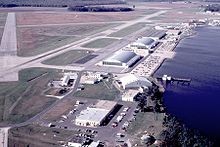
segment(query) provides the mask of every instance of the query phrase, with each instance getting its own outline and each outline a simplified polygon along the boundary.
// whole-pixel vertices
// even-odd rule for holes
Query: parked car
[[[118,123],[117,122],[113,122],[112,125],[113,129],[114,128],[118,126]]]

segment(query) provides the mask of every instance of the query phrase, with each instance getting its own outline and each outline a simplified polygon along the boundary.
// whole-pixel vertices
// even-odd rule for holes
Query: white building
[[[64,75],[64,77],[63,77],[60,85],[63,86],[67,86],[69,82],[70,78],[70,76],[68,75]]]
[[[152,84],[147,78],[133,75],[134,74],[129,74],[125,76],[119,79],[119,80],[121,83],[122,88],[125,89],[139,88],[142,87],[151,87],[152,85]]]
[[[88,147],[98,147],[99,145],[100,141],[95,142],[94,140]]]
[[[101,81],[103,78],[102,74],[98,72],[87,72],[83,75],[82,76],[80,82],[80,83],[85,84],[94,84]]]
[[[158,42],[152,38],[150,37],[143,37],[139,39],[135,42],[130,45],[131,48],[136,49],[151,49],[156,46]]]
[[[67,72],[69,73],[64,73],[63,78],[62,76],[60,85],[63,86],[68,86],[69,81],[71,80],[75,80],[77,77],[77,73]]]
[[[108,114],[113,110],[117,103],[113,101],[109,101],[101,100],[94,105],[90,107],[87,107],[84,111],[83,109],[77,117],[76,115],[75,123],[76,125],[88,127],[95,127],[100,126],[105,119]]]
[[[134,101],[134,97],[140,92],[137,90],[130,89],[126,91],[122,94],[122,101],[126,101],[133,102]]]
[[[113,55],[102,61],[102,65],[107,66],[115,66],[120,67],[127,68],[131,66],[137,62],[137,61],[142,57],[138,55],[133,52],[129,51],[125,51],[122,50],[115,52]]]
[[[67,146],[70,147],[82,147],[82,145],[80,143],[68,142]]]

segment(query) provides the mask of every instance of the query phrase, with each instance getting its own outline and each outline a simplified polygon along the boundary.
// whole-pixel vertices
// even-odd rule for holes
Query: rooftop
[[[131,89],[126,91],[122,94],[122,97],[132,97],[136,96],[139,92],[139,90],[135,90]]]
[[[131,51],[118,51],[116,52],[111,56],[109,57],[104,61],[120,62],[125,63],[126,63],[130,61],[130,60],[136,56],[138,55]]]
[[[154,39],[148,37],[144,37],[142,38],[137,40],[135,43],[147,45],[150,45],[155,42]]]
[[[104,117],[108,114],[110,110],[108,110],[97,108],[93,108],[87,107],[87,109],[81,111],[80,114],[75,118],[79,120],[90,121],[97,122],[101,122]]]
[[[99,101],[94,105],[90,107],[87,107],[84,111],[83,109],[77,117],[75,118],[79,120],[91,121],[98,122],[102,121],[103,118],[114,108],[117,103],[118,102],[111,101],[101,100]]]
[[[149,84],[145,85],[146,86],[152,86],[152,84],[146,77],[138,76],[137,76],[133,74],[129,74],[119,79],[124,85],[130,84],[130,83],[138,81],[144,81]]]

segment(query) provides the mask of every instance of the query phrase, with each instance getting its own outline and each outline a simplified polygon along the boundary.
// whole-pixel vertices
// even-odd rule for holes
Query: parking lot
[[[119,133],[125,134],[126,128],[129,124],[130,122],[135,121],[135,116],[133,115],[136,108],[136,103],[130,102],[118,102],[118,105],[121,106],[119,110],[116,110],[116,112],[114,115],[114,111],[107,116],[107,120],[108,119],[107,123],[97,127],[86,127],[75,125],[74,121],[76,117],[82,110],[86,109],[86,107],[90,106],[96,103],[97,101],[98,100],[88,99],[81,99],[80,104],[75,104],[72,108],[72,109],[55,121],[51,122],[47,121],[41,121],[40,124],[44,126],[55,128],[65,129],[70,130],[74,130],[78,132],[79,133],[75,136],[79,139],[80,138],[84,138],[84,139],[88,138],[93,140],[96,141],[100,140],[110,144],[114,144],[125,142],[127,139],[125,135],[119,136],[116,134]],[[121,120],[117,120],[119,116],[122,117]],[[116,126],[113,125],[115,122]]]

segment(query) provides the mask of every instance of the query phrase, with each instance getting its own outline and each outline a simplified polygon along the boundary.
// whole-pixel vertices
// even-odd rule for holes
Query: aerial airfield
[[[166,59],[172,59],[175,55],[175,48],[181,39],[194,35],[193,28],[200,24],[218,22],[219,26],[220,16],[214,13],[205,13],[199,3],[175,2],[171,3],[165,2],[161,3],[157,2],[149,3],[136,2],[127,4],[128,7],[133,7],[135,11],[125,12],[75,12],[69,11],[65,8],[0,8],[0,92],[1,146],[31,146],[38,147],[62,146],[77,147],[86,146],[90,147],[103,146],[111,147],[120,146],[159,146],[164,143],[163,133],[167,128],[162,124],[166,115],[161,99],[154,99],[155,95],[165,90],[154,77],[154,73]]]

